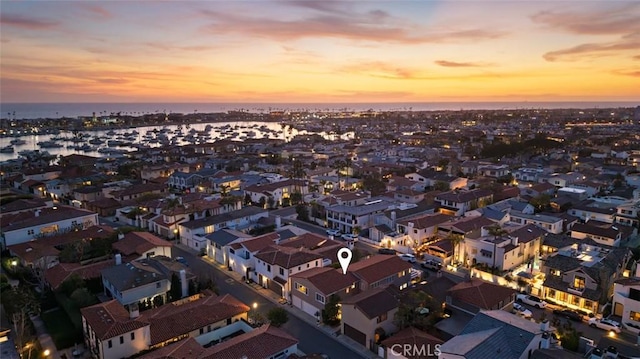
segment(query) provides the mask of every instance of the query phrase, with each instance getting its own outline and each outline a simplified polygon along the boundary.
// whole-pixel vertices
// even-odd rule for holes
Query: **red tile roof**
[[[241,243],[249,252],[253,253],[263,249],[270,245],[274,244],[277,239],[279,238],[279,234],[273,232],[264,235],[248,239],[241,242]]]
[[[103,340],[115,337],[146,326],[147,324],[143,322],[130,319],[129,312],[116,300],[113,300],[81,309],[81,314],[85,319],[99,340]]]
[[[257,258],[267,263],[279,266],[286,269],[293,268],[312,261],[322,259],[321,255],[312,252],[307,249],[301,248],[297,249],[295,248],[272,245],[261,250],[254,256]]]
[[[148,232],[130,232],[125,234],[123,239],[113,243],[111,248],[125,255],[129,255],[136,254],[140,255],[156,247],[171,247],[172,243],[160,238],[153,234]]]
[[[237,359],[241,358],[254,359],[258,359],[269,358],[297,344],[298,340],[283,330],[270,325],[265,325],[248,333],[236,337],[207,349],[199,358],[205,359]]]
[[[78,263],[60,263],[50,268],[45,271],[45,279],[52,289],[57,289],[67,278],[73,274],[77,274],[83,279],[100,278],[102,270],[113,265],[114,263],[111,259],[107,260],[85,265],[82,265]]]
[[[146,322],[150,324],[151,341],[151,345],[157,344],[189,332],[223,320],[228,319],[240,314],[248,312],[250,308],[229,294],[221,296],[216,296],[212,291],[208,295],[201,299],[192,301],[181,305],[165,305],[142,313],[137,320]]]
[[[95,213],[87,210],[66,206],[58,206],[56,207],[44,208],[31,211],[18,213],[11,215],[3,216],[0,227],[3,232],[7,232],[26,228],[46,224],[55,223],[63,220],[67,220],[75,218],[79,218],[96,214]]]
[[[388,312],[399,306],[399,300],[391,292],[386,289],[389,287],[382,288],[378,287],[378,288],[368,290],[354,296],[343,301],[343,311],[345,310],[345,306],[352,305],[363,313],[367,318],[372,319]]]
[[[515,289],[502,286],[488,282],[475,278],[474,278],[469,281],[461,282],[449,289],[448,294],[454,299],[473,305],[478,308],[487,310],[496,309],[501,301],[503,302],[503,306],[508,304],[510,301],[512,296],[516,293]]]
[[[47,202],[42,199],[36,198],[31,199],[19,199],[8,203],[4,205],[0,206],[0,215],[7,215],[13,212],[27,211],[30,210],[47,207]]]
[[[411,264],[394,255],[393,256],[385,255],[375,255],[371,257],[352,264],[349,266],[349,271],[370,284],[412,268]]]
[[[48,256],[57,256],[61,252],[54,247],[40,242],[41,241],[32,241],[9,246],[8,249],[15,255],[27,263],[33,263],[39,259]]]
[[[351,273],[343,274],[341,270],[330,267],[319,267],[303,271],[295,274],[290,277],[295,281],[296,278],[306,279],[321,292],[326,296],[342,290],[356,283],[359,280]]]
[[[192,336],[188,338],[152,351],[137,358],[140,359],[190,359],[199,358],[201,354],[205,351],[205,348],[196,341]]]
[[[399,221],[398,223],[407,226],[410,222],[414,224],[414,228],[420,229],[424,229],[433,227],[446,222],[450,222],[451,216],[446,215],[442,214],[425,214],[419,216]]]
[[[413,348],[431,348],[431,352],[434,353],[437,346],[444,343],[443,340],[414,327],[408,327],[383,340],[381,344],[388,348],[393,348],[394,345],[402,345],[409,344]],[[405,357],[408,359],[420,359],[424,358],[424,355],[417,354],[419,355],[409,355]],[[396,351],[401,353],[401,349]]]

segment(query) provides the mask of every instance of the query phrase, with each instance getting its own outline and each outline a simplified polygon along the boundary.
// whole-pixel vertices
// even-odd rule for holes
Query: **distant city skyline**
[[[264,1],[2,1],[1,24],[0,96],[3,102],[229,102],[318,103],[538,101],[632,101],[640,99],[640,3],[627,1],[587,1],[536,2],[526,1],[326,1],[314,0]]]

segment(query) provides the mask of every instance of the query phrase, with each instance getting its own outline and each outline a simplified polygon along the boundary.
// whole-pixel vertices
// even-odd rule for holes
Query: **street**
[[[257,303],[257,309],[262,315],[266,317],[266,313],[277,305],[257,293],[252,289],[243,283],[237,281],[226,275],[219,269],[206,262],[201,258],[175,245],[172,249],[173,253],[173,257],[181,256],[185,258],[190,268],[195,274],[201,278],[209,278],[213,279],[220,293],[224,294],[228,293],[232,295],[249,306],[253,306],[253,303]],[[332,358],[349,358],[360,357],[360,354],[353,351],[349,348],[337,341],[328,337],[326,333],[320,330],[314,326],[290,314],[288,322],[281,327],[299,339],[299,349],[306,353],[323,353],[327,354]]]

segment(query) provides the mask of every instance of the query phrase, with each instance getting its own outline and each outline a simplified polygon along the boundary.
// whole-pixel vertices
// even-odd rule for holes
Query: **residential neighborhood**
[[[640,313],[640,130],[640,107],[615,112],[592,110],[417,111],[345,113],[325,112],[287,112],[268,115],[274,131],[250,113],[221,115],[220,122],[205,127],[204,114],[147,117],[152,123],[129,128],[137,119],[114,115],[107,126],[92,118],[78,118],[74,138],[136,142],[137,148],[104,157],[75,153],[48,156],[46,151],[25,152],[0,164],[0,228],[2,255],[2,324],[18,357],[91,358],[109,359],[130,358],[568,358],[602,352],[628,357],[639,357]],[[298,133],[281,140],[255,138],[251,133],[289,133]],[[351,252],[350,262],[344,268],[339,253]],[[11,129],[2,123],[0,135],[9,137]],[[62,143],[72,132],[60,131]],[[212,139],[211,133],[232,137]]]

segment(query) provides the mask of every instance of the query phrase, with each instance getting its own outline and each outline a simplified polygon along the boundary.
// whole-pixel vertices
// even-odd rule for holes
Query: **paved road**
[[[256,303],[259,312],[265,316],[268,311],[277,305],[258,294],[252,289],[244,284],[233,279],[200,258],[181,248],[175,246],[171,249],[174,257],[181,256],[185,258],[193,272],[200,277],[205,278],[212,278],[215,282],[218,289],[221,294],[228,293],[250,306]],[[332,358],[356,358],[361,356],[334,339],[327,336],[327,334],[314,326],[292,315],[289,315],[289,321],[282,327],[287,331],[299,339],[299,349],[306,353],[326,353]]]

